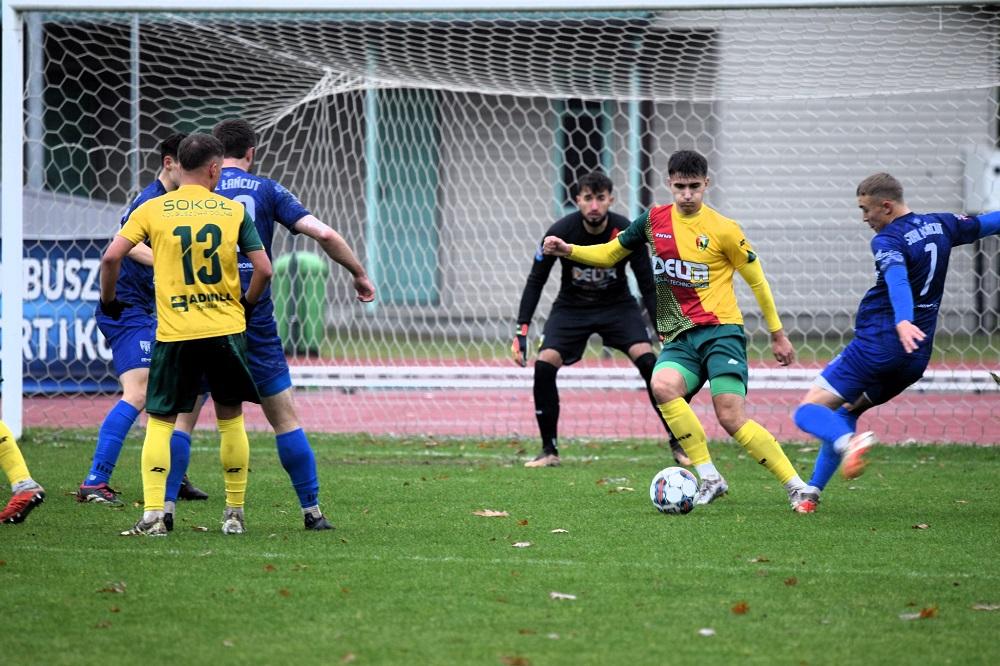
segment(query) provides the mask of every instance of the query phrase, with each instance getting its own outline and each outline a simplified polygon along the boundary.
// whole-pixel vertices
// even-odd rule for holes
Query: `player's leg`
[[[143,535],[148,536],[166,536],[167,530],[164,520],[166,481],[170,471],[171,459],[170,444],[176,414],[192,410],[197,394],[204,361],[198,347],[199,340],[173,342],[160,342],[154,345],[147,387],[147,412],[149,416],[141,456],[141,468],[143,484],[144,513],[131,529],[121,532],[123,536]]]
[[[77,491],[75,499],[79,502],[105,504],[111,506],[122,506],[122,502],[109,484],[126,436],[146,404],[146,392],[152,352],[154,346],[156,322],[154,318],[143,312],[126,312],[117,322],[99,311],[95,316],[99,329],[105,337],[112,352],[113,363],[123,391],[122,397],[107,414],[100,427],[90,470]]]
[[[541,338],[538,356],[534,366],[533,393],[536,419],[541,439],[542,450],[535,458],[525,463],[525,467],[536,468],[556,466],[560,463],[558,447],[558,423],[560,412],[560,400],[556,380],[559,369],[564,365],[571,365],[582,357],[589,337],[595,330],[595,320],[592,314],[555,306],[551,311]]]
[[[533,392],[536,420],[538,424],[543,449],[535,458],[525,463],[525,467],[534,468],[557,466],[560,464],[558,445],[558,423],[560,407],[556,377],[563,364],[562,356],[556,349],[548,348],[540,351],[534,366]]]
[[[187,472],[190,460],[190,454],[193,430],[208,396],[208,387],[206,382],[201,388],[194,407],[192,411],[178,414],[174,426],[170,441],[171,466],[166,483],[165,496],[164,521],[168,531],[172,531],[176,512],[176,502],[181,499],[190,500],[207,500],[208,494],[192,485],[188,477]]]
[[[675,436],[674,436],[660,410],[652,389],[652,378],[657,359],[649,343],[638,343],[629,347],[627,352],[646,384],[647,394],[657,416],[664,427],[668,440],[672,455],[676,463],[683,466],[690,466],[692,462]]]
[[[44,489],[31,476],[22,454],[11,431],[4,422],[0,420],[0,465],[11,485],[12,495],[8,503],[0,513],[0,524],[14,524],[23,522],[33,509],[44,501],[45,495]]]
[[[223,469],[226,499],[226,507],[223,515],[222,532],[226,534],[242,534],[245,530],[244,507],[249,465],[249,442],[243,418],[242,402],[259,402],[258,392],[248,362],[246,350],[246,338],[243,333],[215,338],[205,341],[212,361],[206,360],[206,376],[215,405],[218,427],[220,435],[220,461]]]
[[[262,409],[274,432],[279,459],[291,481],[301,507],[305,528],[311,530],[333,529],[333,525],[328,522],[320,509],[318,472],[314,454],[307,436],[300,425],[293,402],[291,377],[274,318],[258,308],[248,326],[246,337],[250,369],[258,390]]]
[[[704,329],[701,347],[711,386],[713,405],[720,424],[757,462],[765,467],[785,488],[793,507],[800,501],[799,495],[805,484],[800,478],[775,437],[759,423],[747,417],[745,407],[748,378],[745,335],[742,326],[732,325],[722,325]]]

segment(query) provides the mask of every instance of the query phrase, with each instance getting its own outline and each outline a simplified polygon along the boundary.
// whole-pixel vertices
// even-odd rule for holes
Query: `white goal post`
[[[631,217],[670,196],[664,185],[666,159],[673,150],[692,147],[708,155],[713,183],[708,202],[742,224],[763,262],[783,320],[803,359],[790,369],[772,367],[755,301],[743,283],[736,287],[754,346],[750,412],[783,439],[800,439],[787,407],[850,337],[853,309],[873,280],[868,230],[856,211],[853,189],[863,176],[885,169],[901,178],[913,209],[975,213],[1000,206],[998,131],[1000,5],[978,2],[795,0],[633,0],[612,8],[597,0],[449,2],[164,0],[160,1],[3,1],[2,313],[2,416],[13,431],[57,424],[66,399],[99,413],[117,386],[107,347],[93,322],[97,260],[128,201],[156,175],[156,144],[173,131],[207,131],[223,117],[245,116],[261,134],[259,171],[281,182],[350,242],[375,282],[379,297],[371,307],[355,303],[347,275],[309,241],[277,230],[275,298],[295,384],[303,395],[333,389],[328,410],[357,410],[355,417],[309,421],[316,430],[366,430],[373,411],[403,434],[434,434],[450,410],[471,410],[482,416],[444,433],[487,437],[532,436],[531,373],[506,358],[519,299],[537,243],[551,222],[571,210],[573,181],[589,169],[603,168],[615,182],[616,211]],[[925,424],[902,408],[882,407],[878,418],[901,423],[898,439],[980,442],[1000,437],[993,372],[1000,367],[1000,241],[987,239],[954,252],[931,370],[913,392],[928,404]],[[631,364],[594,344],[582,362],[559,373],[565,404],[606,405],[564,418],[563,433],[625,437],[656,435],[657,423]],[[537,341],[558,286],[557,265],[531,325],[531,341]]]

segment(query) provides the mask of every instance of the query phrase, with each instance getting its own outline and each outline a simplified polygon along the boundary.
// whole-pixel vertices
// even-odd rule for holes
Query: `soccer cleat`
[[[170,512],[165,512],[164,515],[163,520],[165,527],[168,532],[173,531],[174,523],[174,514]]]
[[[44,489],[40,486],[36,487],[13,494],[9,501],[0,514],[0,524],[18,524],[24,522],[28,515],[33,509],[44,501],[45,495]]]
[[[242,509],[227,507],[224,512],[223,518],[222,529],[223,534],[245,534],[244,514]]]
[[[842,462],[842,470],[843,476],[847,479],[854,479],[858,477],[863,473],[866,466],[865,456],[869,450],[876,442],[874,433],[871,431],[866,431],[855,435],[849,441]]]
[[[819,492],[813,492],[806,489],[801,489],[793,492],[789,497],[792,508],[795,513],[808,514],[815,513],[820,501]]]
[[[543,452],[537,456],[532,460],[525,463],[524,466],[528,468],[555,467],[560,465],[560,460],[558,454],[552,453],[547,453]]]
[[[119,498],[117,491],[113,489],[106,483],[102,483],[94,486],[81,485],[75,495],[76,501],[82,503],[90,503],[105,504],[114,507],[119,507],[124,506],[124,502]]]
[[[694,505],[707,505],[719,497],[725,495],[728,491],[728,485],[722,476],[713,478],[703,478],[699,488],[694,498]]]
[[[691,466],[691,461],[677,439],[672,437],[671,438],[669,443],[674,460],[678,465],[685,467]]]
[[[122,536],[142,536],[159,537],[166,536],[168,532],[163,518],[159,518],[148,522],[142,519],[136,522],[134,526],[130,529],[119,534]]]
[[[196,487],[191,483],[187,475],[184,475],[180,486],[178,490],[177,499],[182,500],[194,501],[195,500],[208,500],[208,494]]]
[[[318,518],[307,512],[304,516],[304,525],[306,530],[322,531],[323,530],[332,530],[336,527],[328,521],[325,516],[321,515]]]

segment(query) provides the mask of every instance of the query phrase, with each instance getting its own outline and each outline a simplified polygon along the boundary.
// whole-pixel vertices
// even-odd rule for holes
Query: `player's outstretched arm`
[[[370,302],[375,300],[375,289],[365,270],[343,237],[330,227],[312,215],[306,215],[297,221],[292,227],[296,232],[304,234],[317,241],[329,258],[345,268],[352,274],[358,300],[364,302]]]
[[[580,263],[600,267],[609,267],[613,266],[623,259],[630,255],[632,251],[624,247],[617,237],[603,244],[583,246],[570,244],[555,236],[547,236],[543,242],[543,250],[545,254],[570,258]]]

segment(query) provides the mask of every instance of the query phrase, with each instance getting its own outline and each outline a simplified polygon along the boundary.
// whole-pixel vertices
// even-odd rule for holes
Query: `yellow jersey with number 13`
[[[263,249],[256,227],[241,204],[216,194],[201,186],[191,184],[146,202],[133,212],[118,234],[136,244],[148,239],[152,247],[157,322],[156,340],[167,342],[214,337],[244,332],[246,327],[244,312],[240,302],[241,290],[237,260],[237,247],[244,253]]]

